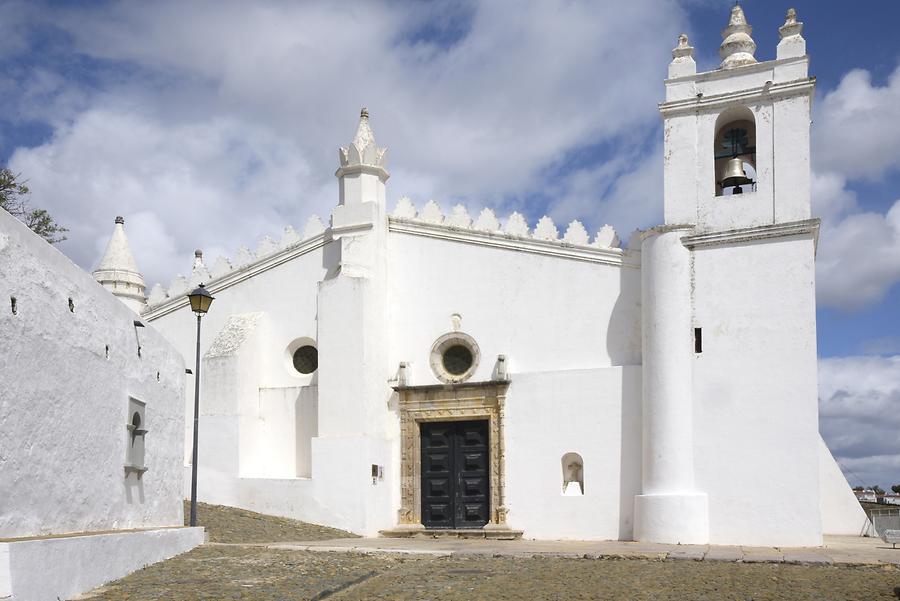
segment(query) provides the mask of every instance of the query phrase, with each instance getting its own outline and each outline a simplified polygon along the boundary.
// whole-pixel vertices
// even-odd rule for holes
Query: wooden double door
[[[421,450],[421,475],[422,523],[427,528],[480,528],[488,523],[490,514],[489,433],[489,420],[473,421],[431,422],[420,422]]]

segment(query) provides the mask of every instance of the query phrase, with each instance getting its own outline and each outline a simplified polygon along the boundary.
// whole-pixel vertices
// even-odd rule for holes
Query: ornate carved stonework
[[[504,405],[509,382],[490,381],[447,385],[398,387],[401,428],[401,506],[398,517],[400,526],[421,525],[421,468],[420,423],[430,421],[457,421],[483,419],[489,420],[490,472],[490,526],[505,526],[507,510],[505,506],[505,455],[503,430],[505,414]]]

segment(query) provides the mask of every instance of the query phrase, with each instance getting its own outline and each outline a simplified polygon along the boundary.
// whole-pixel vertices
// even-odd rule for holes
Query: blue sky
[[[336,148],[351,138],[360,106],[368,105],[378,142],[390,149],[389,204],[408,194],[419,207],[432,197],[447,209],[459,201],[473,213],[488,205],[502,217],[517,209],[533,224],[546,212],[561,227],[576,217],[592,231],[610,222],[624,239],[632,229],[656,224],[661,218],[661,132],[656,107],[677,33],[688,32],[701,71],[717,67],[720,36],[732,3],[726,0],[598,2],[437,2],[295,3],[272,0],[256,2],[32,2],[0,0],[0,160],[30,180],[34,204],[47,208],[72,231],[61,249],[87,270],[96,264],[117,213],[124,215],[137,259],[149,282],[167,284],[176,273],[188,271],[194,248],[203,248],[210,261],[269,235],[277,239],[286,223],[300,229],[312,213],[326,217],[336,200]],[[813,130],[814,212],[823,218],[817,270],[822,432],[851,478],[889,484],[900,479],[900,418],[870,419],[874,413],[894,414],[900,397],[900,163],[900,51],[893,26],[900,18],[898,2],[795,1],[818,81]],[[788,3],[744,1],[761,60],[772,59]]]

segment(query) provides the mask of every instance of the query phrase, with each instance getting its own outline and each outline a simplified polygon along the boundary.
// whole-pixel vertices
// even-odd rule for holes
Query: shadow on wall
[[[330,280],[336,277],[340,273],[341,257],[341,243],[338,241],[331,241],[324,244],[322,255],[322,266],[327,270],[322,280]]]
[[[639,365],[641,361],[641,273],[640,269],[624,266],[619,269],[620,286],[619,294],[613,307],[607,327],[606,348],[612,365]]]
[[[640,372],[634,369],[622,368],[621,374],[620,444],[619,501],[619,540],[633,540],[634,496],[640,493],[642,474],[642,396]],[[611,314],[607,337],[607,348],[613,365],[630,366],[642,366],[641,297],[641,270],[623,266],[620,270],[620,292]]]

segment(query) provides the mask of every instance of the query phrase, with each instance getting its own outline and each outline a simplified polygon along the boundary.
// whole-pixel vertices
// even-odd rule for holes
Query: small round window
[[[308,345],[304,345],[294,351],[292,359],[294,368],[301,374],[310,374],[317,370],[318,364],[318,352],[315,346]]]
[[[478,346],[472,337],[461,332],[451,332],[440,337],[434,344],[432,348],[430,362],[432,370],[437,378],[446,383],[456,383],[463,382],[471,378],[478,366],[480,355]]]
[[[463,375],[472,366],[474,358],[470,349],[461,344],[455,344],[446,349],[443,353],[442,360],[444,368],[447,372],[455,376]]]

